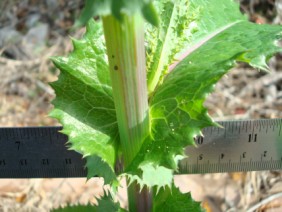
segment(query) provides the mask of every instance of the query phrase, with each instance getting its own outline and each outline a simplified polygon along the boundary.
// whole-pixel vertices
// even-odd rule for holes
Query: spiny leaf
[[[207,96],[213,89],[215,83],[235,65],[237,61],[243,61],[248,63],[257,68],[266,69],[266,61],[275,53],[281,51],[281,48],[276,45],[277,40],[281,38],[282,26],[258,25],[248,22],[246,19],[239,11],[239,5],[233,1],[227,0],[210,0],[208,1],[190,0],[190,7],[199,12],[197,21],[193,24],[198,26],[199,33],[195,33],[190,39],[191,43],[191,47],[184,54],[184,59],[171,67],[171,71],[166,75],[164,81],[156,89],[150,99],[151,134],[144,143],[139,153],[131,165],[126,170],[130,179],[135,180],[142,185],[152,186],[146,182],[144,175],[153,168],[156,170],[163,166],[169,171],[162,173],[164,176],[156,176],[157,179],[172,179],[173,172],[177,172],[178,168],[178,161],[186,156],[184,152],[184,148],[189,145],[194,145],[194,136],[201,134],[202,128],[210,126],[217,126],[209,116],[206,109],[203,104]],[[218,14],[220,14],[224,17],[230,13],[230,8],[236,8],[238,11],[233,11],[231,17],[222,20]],[[159,188],[163,186],[163,182],[159,180],[153,185]],[[204,14],[210,14],[208,22],[208,17]],[[210,24],[205,25],[205,21]]]
[[[147,58],[148,80],[149,93],[153,92],[157,84],[162,83],[164,76],[168,73],[169,67],[174,61],[181,59],[182,54],[189,49],[191,50],[195,44],[199,45],[202,41],[235,21],[247,21],[246,17],[242,15],[238,9],[238,4],[234,4],[234,0],[207,0],[192,1],[184,0],[178,0],[174,1],[166,0],[154,1],[155,6],[162,18],[159,29],[152,28],[150,25],[147,25],[147,32],[146,34],[148,43],[147,48]]]
[[[166,186],[170,187],[173,182],[173,171],[163,166],[157,166],[153,163],[145,162],[140,164],[139,162],[144,160],[145,156],[141,154],[138,155],[138,156],[132,163],[124,172],[123,177],[124,175],[128,179],[129,185],[133,183],[133,182],[137,182],[140,186],[140,190],[141,190],[145,187],[147,188],[151,188],[156,187],[154,188],[159,189]]]
[[[189,10],[197,12],[197,18],[190,27],[194,28],[193,34],[190,38],[189,44],[185,47],[187,49],[191,48],[194,44],[198,43],[205,38],[209,37],[215,33],[219,32],[227,26],[235,22],[242,21],[247,21],[247,16],[241,14],[239,8],[239,4],[232,0],[189,0]],[[184,50],[186,49],[181,49]]]
[[[87,26],[87,32],[82,40],[73,40],[74,50],[68,57],[56,57],[52,58],[53,62],[61,71],[58,81],[51,83],[51,85],[54,89],[56,94],[56,98],[53,102],[55,108],[49,115],[57,119],[63,124],[63,133],[68,135],[71,146],[70,148],[80,153],[84,156],[97,157],[101,158],[103,162],[107,163],[110,169],[113,170],[117,155],[119,138],[116,120],[115,108],[112,95],[112,91],[106,58],[105,47],[101,23],[95,23],[92,19]],[[98,160],[95,166],[92,160],[88,168],[89,173],[95,173],[95,167],[102,165]]]
[[[179,212],[185,212],[189,211],[194,212],[199,212],[204,211],[201,207],[199,202],[194,201],[192,198],[190,193],[181,193],[180,190],[173,185],[171,189],[166,187],[167,188],[162,189],[154,195],[153,200],[153,211],[156,212],[162,211]]]
[[[106,0],[86,0],[85,7],[80,17],[76,23],[77,26],[86,24],[91,17],[96,16],[101,16],[112,15],[116,17],[117,19],[122,20],[122,16],[123,14],[132,15],[135,13],[140,12],[147,21],[151,24],[155,26],[157,26],[159,21],[158,16],[152,3],[151,0],[134,0],[126,1]]]
[[[146,46],[148,78],[148,85],[149,93],[153,92],[155,87],[167,72],[170,64],[173,62],[175,54],[182,50],[185,46],[185,44],[189,39],[190,34],[191,36],[191,30],[194,30],[187,27],[195,20],[195,16],[197,15],[196,11],[190,11],[188,5],[189,5],[188,0],[177,0],[175,1],[165,0],[162,1],[154,1],[155,6],[162,18],[160,21],[160,25],[157,30],[149,24],[146,25],[147,30],[146,34],[146,39],[148,43]]]
[[[103,162],[101,158],[97,156],[90,156],[86,157],[86,167],[88,167],[87,179],[89,179],[93,177],[103,177],[104,179],[104,184],[111,184],[114,182],[112,181],[117,181],[116,175],[109,165],[105,162]]]
[[[68,205],[65,207],[61,207],[50,211],[55,212],[78,212],[76,211],[85,212],[91,212],[95,211],[95,208],[96,206],[88,204],[89,205],[73,205],[75,206]]]
[[[150,133],[144,142],[139,153],[133,161],[127,168],[124,173],[131,181],[136,180],[142,186],[161,188],[166,186],[171,186],[174,172],[177,172],[178,161],[185,157],[184,148],[188,145],[194,145],[193,137],[201,133],[201,128],[216,125],[208,115],[207,110],[203,105],[206,97],[212,90],[215,83],[235,65],[237,61],[244,61],[257,68],[266,69],[266,62],[275,52],[282,51],[275,43],[281,36],[282,26],[256,25],[248,22],[245,16],[240,13],[238,4],[230,0],[190,0],[188,6],[192,21],[188,22],[188,33],[180,30],[182,36],[188,35],[188,40],[184,37],[178,38],[188,44],[189,48],[182,52],[179,46],[179,52],[162,42],[157,42],[154,52],[158,55],[154,60],[161,61],[162,51],[171,51],[165,59],[166,63],[162,65],[163,80],[159,84],[150,97]],[[119,148],[119,138],[114,105],[109,77],[101,26],[91,21],[88,26],[87,33],[84,39],[80,41],[74,41],[75,51],[67,58],[57,58],[53,59],[56,66],[62,70],[58,81],[52,84],[56,92],[57,97],[54,102],[55,108],[51,114],[58,119],[64,126],[63,132],[69,136],[71,147],[85,156],[98,156],[113,170]],[[172,17],[177,22],[179,27],[183,26],[180,16],[169,15],[167,20]],[[168,34],[176,31],[160,27]],[[167,10],[160,10],[161,16],[166,13],[173,14]],[[172,58],[178,56],[184,54],[173,64]],[[167,1],[162,0],[173,9],[174,5]],[[158,173],[152,179],[150,173]],[[169,66],[170,71],[163,71]],[[184,4],[185,0],[178,0]],[[160,31],[155,35],[161,35]],[[96,168],[91,165],[90,169]],[[152,63],[149,67],[153,69]],[[96,173],[93,169],[91,173]]]
[[[185,146],[193,144],[193,137],[200,133],[200,130],[205,127],[216,125],[208,115],[207,110],[203,105],[206,97],[212,90],[216,82],[230,69],[235,65],[235,61],[245,61],[256,67],[265,68],[265,60],[276,52],[282,50],[273,43],[281,36],[282,27],[278,26],[260,25],[256,25],[242,20],[241,14],[237,20],[233,20],[232,24],[228,24],[223,28],[218,29],[217,33],[207,39],[201,40],[194,46],[198,47],[188,50],[189,54],[168,74],[163,83],[157,89],[154,95],[151,99],[150,104],[152,123],[152,135],[154,139],[154,143],[163,143],[169,147],[165,156],[159,152],[159,158],[171,156],[170,163],[166,163],[165,166],[175,169],[176,164],[172,165],[176,155],[184,155],[182,151]],[[236,3],[229,1],[220,1],[210,0],[208,5],[202,6],[203,14],[210,13],[209,8],[213,8],[212,4],[218,2],[218,13],[221,9],[233,7]],[[191,4],[196,4],[201,1],[191,1]],[[157,158],[155,151],[152,157]]]
[[[69,205],[65,207],[61,207],[57,209],[51,210],[54,212],[125,212],[125,210],[120,207],[119,203],[115,203],[110,195],[105,195],[100,199],[98,199],[98,204],[96,205],[90,205],[92,204],[84,205],[72,205],[74,206]]]

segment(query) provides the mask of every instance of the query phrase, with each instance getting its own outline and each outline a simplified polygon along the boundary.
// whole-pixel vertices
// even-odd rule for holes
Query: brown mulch
[[[50,62],[49,57],[55,55],[65,55],[72,49],[70,39],[66,36],[80,37],[85,29],[72,32],[71,28],[83,5],[79,0],[40,1],[32,0],[13,1],[3,0],[0,5],[0,126],[49,126],[58,125],[57,121],[48,117],[48,113],[52,107],[50,103],[54,96],[53,90],[48,86],[48,82],[56,80],[58,72]],[[205,104],[209,109],[210,114],[217,120],[269,118],[282,118],[282,71],[281,55],[277,55],[269,61],[270,73],[259,72],[246,65],[241,64],[220,81],[217,85],[214,93],[210,95]],[[191,191],[194,199],[204,201],[205,207],[215,212],[224,211],[244,211],[253,206],[257,206],[257,211],[282,211],[281,205],[282,199],[276,195],[282,193],[282,172],[277,172],[265,171],[261,172],[233,173],[180,176],[176,176],[176,183],[183,192]],[[0,211],[48,211],[52,208],[68,203],[79,203],[96,202],[96,198],[102,194],[103,181],[95,178],[86,183],[84,179],[24,179],[18,180],[0,179]],[[251,20],[258,23],[269,23],[282,24],[282,0],[241,0],[241,10],[249,14]],[[31,30],[37,30],[37,26],[43,26],[39,29],[47,29],[46,33],[42,35],[43,41],[39,36],[36,45],[41,45],[34,53],[26,42],[30,40]],[[1,41],[1,30],[11,34],[15,39]],[[123,187],[119,197],[123,206],[126,206],[126,192]]]

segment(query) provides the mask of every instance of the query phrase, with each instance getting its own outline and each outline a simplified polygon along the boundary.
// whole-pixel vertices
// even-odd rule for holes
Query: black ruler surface
[[[73,151],[69,151],[66,146],[67,136],[58,132],[62,127],[26,127],[22,128],[0,128],[0,178],[51,178],[74,177],[86,177],[85,163],[81,155]]]

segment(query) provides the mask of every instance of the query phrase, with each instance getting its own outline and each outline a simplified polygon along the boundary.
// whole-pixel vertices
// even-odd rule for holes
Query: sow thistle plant
[[[282,26],[259,25],[248,22],[247,17],[240,12],[238,3],[232,0],[160,0],[156,1],[144,0],[87,0],[81,21],[88,21],[84,37],[80,40],[72,39],[74,50],[66,57],[52,57],[54,64],[61,72],[57,81],[50,84],[56,92],[54,107],[50,115],[59,120],[63,127],[62,133],[66,134],[69,139],[70,149],[81,153],[86,160],[87,178],[98,176],[104,178],[104,183],[110,186],[110,192],[106,194],[98,201],[99,205],[75,206],[74,210],[87,209],[95,211],[123,211],[116,200],[116,194],[121,178],[126,178],[128,189],[128,211],[202,211],[200,203],[193,201],[189,193],[182,194],[173,182],[173,176],[178,173],[178,162],[185,158],[185,148],[190,145],[194,145],[194,137],[201,134],[203,128],[217,125],[208,114],[203,104],[206,98],[218,80],[239,62],[245,62],[258,69],[267,70],[267,60],[275,53],[282,49],[276,44],[281,37]],[[92,16],[100,16],[99,20],[93,21]]]

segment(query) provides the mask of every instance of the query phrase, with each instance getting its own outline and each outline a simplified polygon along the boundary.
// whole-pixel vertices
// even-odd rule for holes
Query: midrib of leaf
[[[168,27],[167,28],[165,39],[164,38],[164,43],[161,49],[161,53],[157,68],[154,70],[149,70],[151,71],[150,74],[148,81],[148,90],[149,94],[152,93],[159,82],[163,69],[166,64],[164,62],[164,57],[169,55],[169,53],[165,50],[168,48],[169,44],[169,40],[168,40],[170,36],[169,36],[172,32],[172,24],[174,23],[174,19],[173,18],[175,13],[176,7],[174,3],[172,14],[171,12],[171,16]]]
[[[169,71],[170,73],[183,59],[187,57],[192,53],[198,49],[210,40],[222,32],[228,29],[241,22],[244,22],[241,20],[239,20],[222,27],[219,29],[213,32],[209,35],[203,38],[199,39],[199,41],[191,47],[178,58],[176,62],[171,65],[170,64]]]

